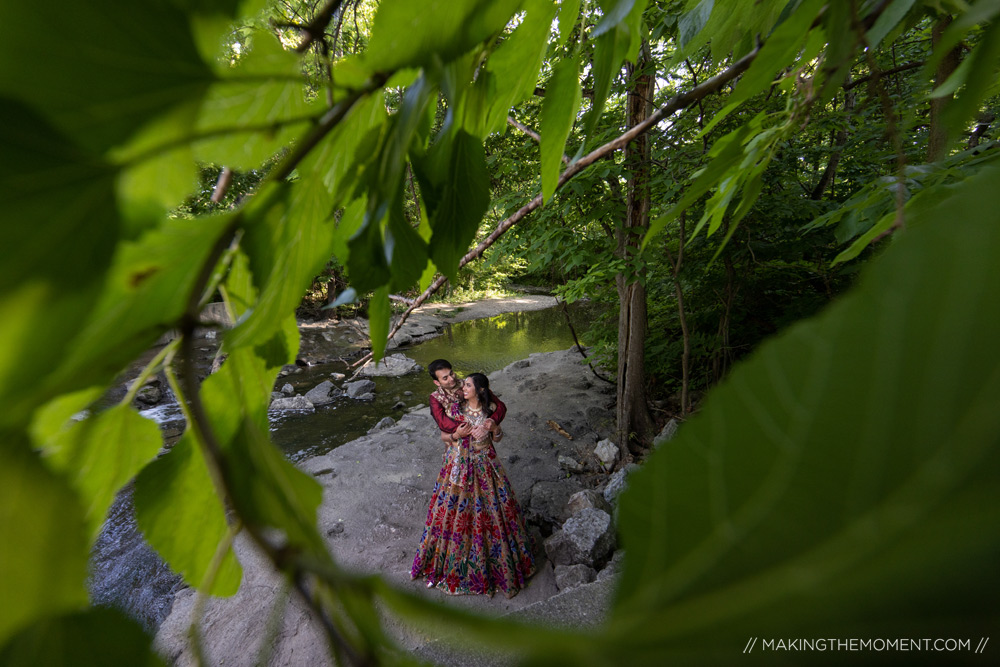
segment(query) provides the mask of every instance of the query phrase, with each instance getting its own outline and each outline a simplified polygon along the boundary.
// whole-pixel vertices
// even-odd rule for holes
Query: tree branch
[[[760,45],[726,70],[688,91],[674,97],[663,107],[652,114],[643,122],[633,127],[618,137],[597,148],[570,165],[560,176],[556,186],[557,190],[579,173],[598,160],[620,149],[640,135],[648,131],[660,121],[678,111],[717,91],[724,85],[747,70],[760,51]],[[530,213],[542,205],[542,195],[540,193],[498,225],[494,231],[459,261],[458,269],[478,258],[506,232]],[[388,334],[387,340],[391,340],[412,312],[421,305],[447,281],[446,276],[439,276],[402,314]],[[369,353],[354,363],[351,367],[359,367],[371,359],[373,355]]]

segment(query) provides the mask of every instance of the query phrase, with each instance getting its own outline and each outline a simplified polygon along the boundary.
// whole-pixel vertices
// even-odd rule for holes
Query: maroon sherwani
[[[451,407],[462,400],[461,390],[457,388],[455,392],[450,394],[439,386],[429,397],[431,413],[440,430],[450,434],[457,429],[459,422],[453,419],[448,415],[452,412]],[[489,416],[497,425],[504,419],[506,412],[506,406],[490,390],[490,399],[495,408]]]

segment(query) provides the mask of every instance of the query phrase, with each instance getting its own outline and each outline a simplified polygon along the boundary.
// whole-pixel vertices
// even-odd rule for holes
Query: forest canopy
[[[231,542],[243,530],[302,593],[339,663],[408,662],[377,620],[382,609],[408,620],[447,622],[487,645],[505,644],[540,664],[719,660],[775,628],[790,636],[987,636],[996,625],[1000,542],[1000,351],[1000,169],[996,162],[1000,2],[951,0],[447,0],[240,0],[70,3],[57,0],[44,9],[6,2],[0,10],[0,444],[0,655],[13,662],[97,655],[115,645],[123,664],[157,663],[148,636],[129,618],[87,605],[87,556],[117,491],[134,482],[137,519],[146,539],[191,587],[217,596],[235,593],[242,573]],[[617,441],[644,462],[619,506],[619,530],[628,556],[610,619],[600,631],[581,634],[470,617],[390,588],[381,578],[343,573],[314,526],[321,488],[270,443],[266,406],[278,373],[298,352],[296,310],[319,276],[336,275],[333,304],[366,300],[374,357],[381,357],[393,325],[390,294],[409,293],[421,302],[444,284],[487,279],[490,274],[556,285],[561,298],[605,300],[613,318],[598,323],[594,356],[617,376]],[[157,427],[124,401],[79,420],[133,360],[171,328],[180,333],[143,372],[165,371],[189,421],[183,437],[166,453]],[[204,304],[219,298],[236,324],[222,337],[227,363],[201,383],[193,369],[192,339]],[[668,396],[683,419],[706,390],[708,395],[671,445],[651,451],[651,396]]]

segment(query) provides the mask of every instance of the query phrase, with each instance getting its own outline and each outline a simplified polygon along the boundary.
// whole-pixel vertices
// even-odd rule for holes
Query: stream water
[[[570,348],[574,342],[561,307],[542,310],[502,314],[492,317],[447,325],[442,335],[401,352],[425,368],[432,360],[447,358],[460,375],[476,372],[490,373],[537,352],[548,352]],[[398,419],[413,407],[427,404],[428,395],[434,388],[426,371],[397,378],[374,378],[376,388],[374,401],[360,402],[344,397],[327,406],[318,407],[315,413],[276,413],[271,416],[272,439],[293,461],[324,453],[337,446],[363,435],[386,415]],[[304,393],[340,369],[322,363],[286,377],[298,393]],[[585,302],[569,305],[570,318],[578,334],[583,335],[594,312],[594,306]],[[329,357],[337,357],[336,341],[324,349],[322,339],[310,342]],[[505,387],[492,387],[502,397]],[[401,401],[405,407],[393,409]]]
[[[144,541],[136,526],[131,499],[131,486],[119,494],[90,556],[90,591],[93,604],[120,607],[153,633],[169,612],[175,594],[184,584]],[[560,307],[546,310],[512,313],[449,325],[441,336],[401,351],[425,368],[433,359],[447,358],[459,374],[494,371],[533,353],[568,349],[574,340]],[[293,461],[322,453],[365,434],[385,415],[397,419],[414,406],[425,404],[433,386],[426,371],[397,378],[376,378],[375,400],[366,402],[343,398],[312,413],[271,412],[272,438]],[[340,331],[303,329],[303,348],[317,358],[336,359],[355,352],[361,343],[358,336]],[[337,372],[345,371],[343,364],[321,363],[287,376],[278,383],[290,382],[298,393],[304,393]],[[170,398],[162,405],[143,411],[144,415],[160,423],[164,430],[179,434],[184,425],[178,404]],[[591,304],[579,303],[568,307],[574,327],[582,336],[596,311]],[[509,388],[498,386],[492,389],[500,396]],[[206,362],[210,363],[211,351],[206,348]],[[394,408],[401,401],[405,407]]]

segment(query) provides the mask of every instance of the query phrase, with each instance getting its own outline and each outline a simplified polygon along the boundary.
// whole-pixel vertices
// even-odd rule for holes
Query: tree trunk
[[[644,351],[647,323],[646,292],[643,282],[643,271],[639,269],[616,275],[616,285],[620,301],[618,345],[617,394],[617,438],[619,446],[638,454],[649,440],[653,430],[653,422],[648,411],[644,367]],[[626,201],[626,217],[624,226],[618,228],[616,254],[628,260],[636,256],[644,233],[649,225],[650,196],[648,187],[650,158],[649,140],[643,134],[625,148],[625,160],[629,173]],[[649,64],[648,49],[645,43],[636,66],[629,66],[628,71],[632,83],[627,98],[628,126],[634,126],[649,117],[652,112],[653,76],[643,69]]]
[[[930,123],[927,154],[927,162],[934,162],[946,157],[948,137],[947,130],[943,123],[943,112],[949,102],[953,99],[954,95],[947,95],[930,100]],[[960,47],[956,46],[941,59],[935,74],[935,87],[940,86],[959,67],[961,56]],[[944,31],[951,24],[952,18],[949,14],[935,23],[932,30],[932,44],[935,49]]]

